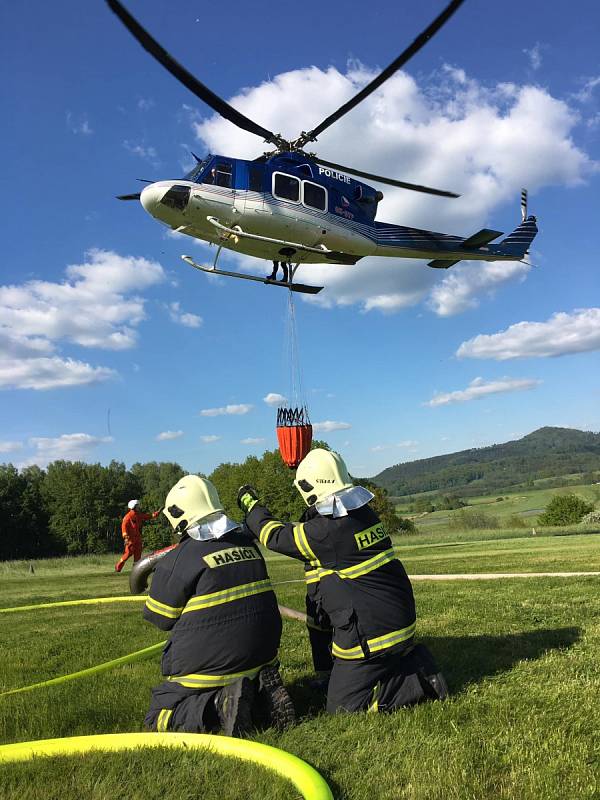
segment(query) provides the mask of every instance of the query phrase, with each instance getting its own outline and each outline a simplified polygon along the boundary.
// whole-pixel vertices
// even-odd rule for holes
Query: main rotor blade
[[[131,193],[133,194],[120,195],[115,198],[124,201],[135,200],[139,200],[140,198],[140,193]]]
[[[393,186],[420,192],[440,196],[452,198],[457,198],[461,195],[451,192],[389,178],[361,171],[315,157],[314,160],[321,165],[328,167],[360,177]]]
[[[300,139],[302,146],[308,142],[312,141],[326,129],[365,99],[388,79],[426,44],[462,4],[465,0],[452,0],[431,24],[390,64],[373,80],[350,100],[343,105],[335,112],[329,116],[315,128],[307,133],[301,135]]]
[[[195,95],[223,117],[239,127],[270,142],[276,143],[277,139],[275,134],[259,125],[235,109],[196,78],[172,57],[136,20],[118,0],[106,0],[108,5],[143,48]]]

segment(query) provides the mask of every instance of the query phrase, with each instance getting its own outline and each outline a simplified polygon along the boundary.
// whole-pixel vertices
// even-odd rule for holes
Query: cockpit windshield
[[[205,158],[197,163],[184,177],[185,180],[192,182],[200,183],[200,177],[204,171],[208,164],[211,159],[210,155]]]

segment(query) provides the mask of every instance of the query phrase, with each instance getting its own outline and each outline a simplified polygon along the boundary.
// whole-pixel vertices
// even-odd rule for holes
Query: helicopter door
[[[236,203],[236,194],[234,184],[233,166],[232,162],[219,160],[212,167],[203,180],[203,184],[214,186],[214,190],[210,192],[209,202],[214,203],[214,213],[218,215],[229,212],[233,213]]]
[[[246,195],[246,210],[249,212],[264,213],[267,209],[265,205],[264,187],[265,173],[264,165],[252,163],[248,165],[248,191]]]

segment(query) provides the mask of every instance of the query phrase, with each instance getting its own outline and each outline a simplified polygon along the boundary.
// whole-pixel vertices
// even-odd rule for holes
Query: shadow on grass
[[[470,636],[425,638],[421,640],[430,648],[436,658],[453,694],[460,692],[468,685],[509,670],[520,661],[537,659],[550,650],[560,650],[570,648],[580,637],[580,629],[576,627],[542,629],[501,636]]]
[[[448,682],[451,694],[457,694],[467,686],[492,676],[508,671],[520,661],[537,659],[550,650],[560,650],[570,648],[580,637],[580,629],[576,627],[552,628],[498,636],[423,637],[418,640],[430,648]],[[288,688],[300,717],[313,717],[324,710],[326,700],[325,693],[311,688],[307,678],[291,683]]]

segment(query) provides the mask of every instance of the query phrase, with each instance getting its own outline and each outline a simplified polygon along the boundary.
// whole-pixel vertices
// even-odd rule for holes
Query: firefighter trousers
[[[165,681],[152,690],[152,697],[149,710],[144,720],[144,729],[161,732],[170,731],[193,733],[217,733],[220,729],[220,721],[215,704],[223,687],[196,690],[184,687],[172,681]],[[262,679],[267,671],[261,670],[256,677],[252,679],[256,694],[252,709],[252,719],[257,728],[269,727],[273,721],[267,696],[269,691]]]
[[[423,702],[430,699],[441,699],[446,693],[437,691],[440,684],[446,686],[433,656],[424,644],[414,646],[410,643],[401,649],[387,654],[363,660],[346,660],[335,658],[327,695],[327,712],[389,711]]]
[[[164,682],[152,690],[152,698],[150,708],[144,720],[144,729],[161,732],[174,731],[192,733],[212,733],[219,730],[219,720],[215,706],[215,702],[221,689],[192,690],[181,687],[169,682]]]
[[[141,538],[124,540],[125,546],[124,552],[120,559],[115,566],[115,571],[120,572],[128,559],[133,556],[134,563],[141,559],[142,551],[142,542]]]
[[[305,600],[306,604],[307,626],[314,669],[318,673],[331,671],[333,664],[331,653],[331,648],[333,632],[330,620],[327,614],[322,608],[319,591],[319,584],[313,584],[308,587]]]

